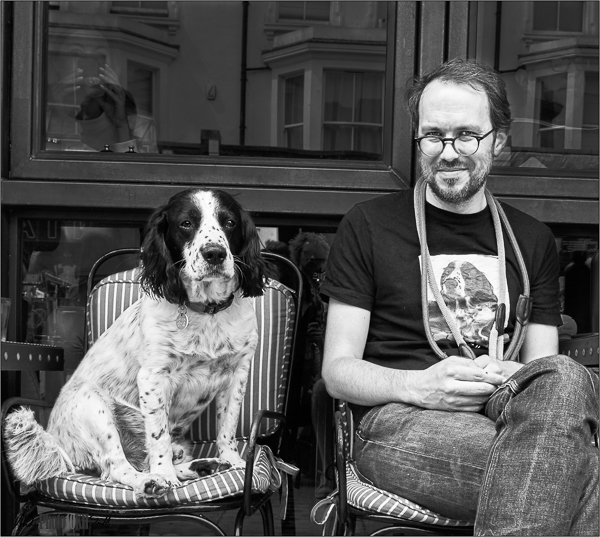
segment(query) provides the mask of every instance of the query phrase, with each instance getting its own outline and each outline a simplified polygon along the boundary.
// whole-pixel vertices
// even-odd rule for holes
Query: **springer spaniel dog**
[[[4,430],[8,457],[16,477],[25,484],[75,471],[90,473],[131,486],[139,496],[159,497],[182,480],[194,478],[225,468],[245,464],[236,449],[235,434],[250,365],[258,340],[256,320],[251,297],[262,295],[267,267],[260,255],[260,242],[253,221],[234,198],[222,191],[191,189],[175,194],[166,205],[156,210],[149,220],[142,248],[141,298],[122,313],[90,349],[61,391],[51,414],[46,432],[36,421],[30,408],[19,409],[7,417]],[[184,437],[192,423],[215,397],[217,404],[219,458],[190,460]]]

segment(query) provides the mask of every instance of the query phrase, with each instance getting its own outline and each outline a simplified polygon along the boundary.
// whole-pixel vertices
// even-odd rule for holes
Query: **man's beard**
[[[491,155],[485,155],[487,156],[476,164],[472,160],[466,159],[463,163],[460,159],[452,162],[440,160],[430,165],[421,156],[420,161],[421,172],[423,177],[436,198],[443,202],[459,205],[468,201],[474,197],[485,185],[486,180],[491,170],[493,162]],[[435,176],[436,172],[451,171],[462,168],[466,168],[469,175],[469,180],[459,191],[453,188],[459,178],[446,178],[437,182]]]

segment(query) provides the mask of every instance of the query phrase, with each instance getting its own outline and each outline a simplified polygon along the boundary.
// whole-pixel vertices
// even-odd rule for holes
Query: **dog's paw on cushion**
[[[226,470],[231,468],[231,464],[227,461],[217,458],[207,458],[203,459],[197,459],[191,462],[189,468],[193,471],[200,477],[202,477],[213,474],[217,472]]]

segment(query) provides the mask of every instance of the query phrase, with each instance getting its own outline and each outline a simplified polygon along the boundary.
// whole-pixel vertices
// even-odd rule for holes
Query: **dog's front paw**
[[[168,479],[163,476],[155,474],[149,474],[144,477],[141,483],[140,487],[136,489],[137,495],[148,498],[154,498],[163,496],[169,492],[175,485],[179,484],[178,479]]]
[[[228,461],[217,458],[206,458],[204,459],[196,459],[189,464],[189,469],[197,474],[197,476],[202,477],[229,469],[231,465]]]

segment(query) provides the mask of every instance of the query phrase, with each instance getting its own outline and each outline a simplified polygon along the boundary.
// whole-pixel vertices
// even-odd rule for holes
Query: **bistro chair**
[[[402,535],[406,534],[445,535],[473,535],[473,523],[447,518],[406,499],[378,488],[363,480],[357,470],[355,461],[352,459],[354,431],[352,414],[346,402],[337,400],[337,409],[334,415],[335,427],[335,456],[337,489],[314,506],[311,513],[311,522],[323,526],[323,535],[355,535],[357,519],[379,523],[378,528],[370,535]]]
[[[147,499],[136,498],[129,487],[82,474],[71,474],[38,482],[25,491],[13,477],[2,449],[2,468],[14,500],[23,504],[12,535],[26,534],[37,527],[62,531],[76,530],[86,534],[96,525],[117,524],[138,525],[147,528],[148,524],[161,521],[193,521],[219,535],[225,535],[224,530],[205,515],[221,511],[236,510],[234,535],[242,535],[244,518],[260,512],[265,535],[274,535],[274,526],[271,495],[279,490],[281,499],[282,533],[294,533],[286,516],[287,494],[293,494],[292,480],[298,469],[278,458],[285,441],[290,441],[286,418],[292,405],[289,394],[302,287],[300,274],[292,262],[289,268],[296,276],[295,288],[291,289],[269,278],[263,297],[253,298],[259,329],[259,343],[249,374],[249,379],[237,431],[238,448],[246,461],[246,468],[230,469],[186,482],[159,498]],[[99,260],[90,273],[87,309],[87,347],[91,346],[125,309],[138,299],[141,292],[138,267],[105,277],[96,285],[92,286],[98,267],[111,256],[140,252],[128,249],[110,253]],[[216,405],[212,404],[195,422],[190,431],[194,457],[212,457],[217,455],[216,440]],[[2,404],[2,420],[13,407],[23,405],[35,407],[51,405],[41,401],[13,398]],[[285,258],[265,252],[265,259],[285,263]]]

